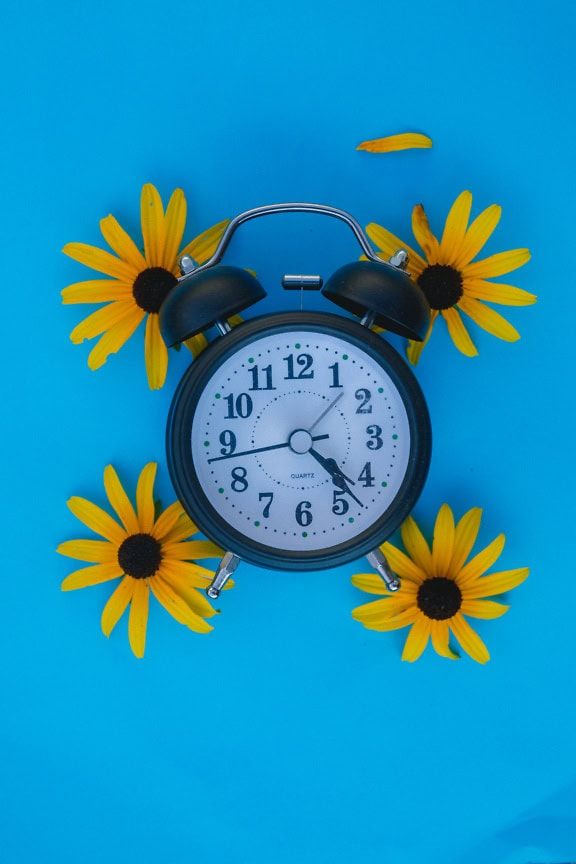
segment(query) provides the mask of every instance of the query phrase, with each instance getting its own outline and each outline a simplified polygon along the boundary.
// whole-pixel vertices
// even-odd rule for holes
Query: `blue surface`
[[[465,862],[567,861],[576,859],[573,611],[576,600],[573,542],[574,429],[572,320],[574,11],[561,2],[455,3],[310,2],[99,3],[64,2],[26,10],[14,1],[3,3],[1,147],[3,203],[3,567],[0,858],[4,864],[23,862],[266,864]],[[98,628],[107,585],[63,595],[59,584],[75,563],[55,554],[57,543],[84,535],[65,503],[73,493],[103,503],[102,470],[112,462],[130,488],[147,460],[160,461],[159,491],[165,504],[174,499],[164,461],[164,426],[171,395],[186,365],[185,352],[172,358],[166,387],[158,393],[146,390],[141,332],[98,373],[86,367],[90,344],[72,346],[68,334],[90,307],[61,306],[59,290],[89,273],[59,252],[67,241],[101,244],[97,221],[111,211],[137,237],[141,184],[155,182],[165,199],[176,185],[184,187],[189,203],[188,239],[215,222],[258,204],[301,199],[336,205],[409,239],[412,205],[423,202],[437,233],[456,194],[471,188],[475,214],[496,201],[504,214],[487,252],[529,245],[534,259],[507,280],[540,296],[537,306],[502,310],[522,334],[521,342],[507,345],[470,326],[481,353],[474,361],[459,355],[440,326],[416,371],[429,402],[436,436],[432,470],[415,515],[428,530],[443,500],[460,515],[472,505],[486,509],[478,549],[503,530],[508,538],[499,569],[530,566],[530,580],[509,595],[512,608],[503,619],[476,623],[493,657],[485,668],[466,658],[454,664],[428,651],[414,666],[399,661],[405,633],[369,633],[351,619],[350,610],[367,598],[349,584],[355,565],[317,574],[274,574],[244,566],[210,637],[195,636],[152,605],[145,661],[131,656],[123,620],[108,642]],[[356,254],[344,228],[327,220],[280,217],[243,228],[229,259],[256,269],[271,295],[258,311],[285,308],[287,299],[275,286],[281,273],[307,268],[327,274]],[[354,151],[359,141],[412,129],[434,139],[434,149],[378,156]]]

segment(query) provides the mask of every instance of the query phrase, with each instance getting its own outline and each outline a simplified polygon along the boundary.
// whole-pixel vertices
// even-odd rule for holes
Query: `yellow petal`
[[[450,635],[447,621],[432,621],[431,630],[432,644],[435,650],[439,655],[447,658],[456,660],[460,659],[459,655],[452,651],[449,645],[449,639]]]
[[[149,267],[163,267],[163,256],[166,238],[166,229],[164,213],[161,198],[156,188],[151,184],[144,184],[141,195],[141,221],[146,261]]]
[[[181,581],[189,588],[194,588],[205,589],[213,579],[214,571],[192,562],[170,559],[167,553],[163,558],[161,566],[161,575],[170,583]],[[232,580],[229,580],[225,586],[227,588]],[[163,554],[165,551],[165,547],[163,547]]]
[[[455,533],[453,512],[447,504],[443,504],[439,511],[435,524],[432,548],[432,575],[436,576],[445,577],[448,571],[453,552]]]
[[[382,632],[387,632],[403,628],[412,624],[421,613],[416,607],[412,607],[392,617],[385,615],[377,617],[371,617],[361,620],[356,618],[353,609],[352,616],[357,620],[367,629]]]
[[[178,622],[183,624],[193,631],[201,633],[208,633],[214,628],[191,609],[188,605],[174,590],[170,585],[157,574],[150,581],[150,587],[157,599],[161,604]]]
[[[186,570],[183,565],[176,563],[168,570],[161,565],[158,574],[195,613],[204,618],[209,618],[217,614],[204,593],[200,593],[196,587],[190,585],[187,576]]]
[[[187,561],[201,560],[208,558],[221,558],[224,554],[222,549],[210,541],[205,541],[194,540],[187,542],[167,543],[163,543],[163,553],[166,557],[174,560]]]
[[[423,350],[430,338],[435,321],[439,314],[437,310],[430,310],[430,321],[427,333],[423,341],[416,341],[410,340],[406,352],[407,358],[412,365],[417,365]]]
[[[178,519],[175,523],[173,527],[166,531],[164,538],[164,543],[172,543],[187,539],[198,533],[198,528],[181,508],[183,507],[176,502],[172,506],[176,507],[178,505],[180,509],[180,514]]]
[[[195,359],[207,347],[208,343],[206,337],[202,334],[196,334],[183,342]]]
[[[149,389],[153,390],[159,389],[164,385],[166,377],[168,364],[168,351],[160,332],[159,323],[159,316],[155,313],[150,313],[147,318],[145,336],[145,358]]]
[[[461,353],[469,357],[476,356],[478,352],[472,341],[464,324],[456,308],[453,307],[442,311],[441,313],[445,320],[451,337],[455,345]]]
[[[500,219],[501,213],[501,208],[497,205],[491,205],[485,210],[472,222],[467,231],[459,251],[453,262],[453,266],[458,269],[469,262],[478,254],[494,231]]]
[[[496,254],[480,261],[468,264],[463,268],[462,272],[464,280],[468,278],[483,279],[500,276],[518,268],[528,262],[531,256],[529,251],[526,247]]]
[[[419,133],[403,133],[370,140],[361,143],[356,149],[376,153],[390,152],[416,148],[428,148],[432,147],[432,141],[429,137]]]
[[[425,254],[428,264],[433,264],[437,262],[439,254],[440,248],[438,241],[430,229],[428,221],[423,205],[416,205],[413,210],[412,217],[412,227],[414,235],[417,241]]]
[[[465,596],[467,600],[478,598],[482,598],[499,595],[516,587],[526,580],[529,574],[529,568],[519,568],[507,571],[504,571],[480,578],[477,582],[465,590]]]
[[[95,311],[74,328],[70,336],[71,340],[74,344],[79,344],[86,339],[91,339],[114,327],[114,326],[130,317],[133,314],[135,307],[134,301],[129,299],[115,301]]]
[[[374,573],[363,573],[359,574],[354,574],[351,578],[352,584],[359,589],[367,593],[378,595],[384,595],[388,596],[390,593],[381,577]]]
[[[116,324],[109,329],[102,336],[90,353],[88,359],[88,364],[90,369],[95,370],[101,367],[107,360],[110,355],[116,353],[129,340],[140,324],[144,317],[144,311],[134,306],[132,312],[126,316]]]
[[[501,314],[480,302],[464,294],[461,298],[458,304],[459,308],[472,318],[481,328],[500,339],[511,342],[516,341],[520,338],[520,334]]]
[[[128,534],[137,534],[140,530],[137,515],[125,491],[113,466],[110,465],[105,468],[104,475],[104,484],[107,495],[111,505],[124,526]]]
[[[141,579],[139,580],[134,580],[133,592],[130,607],[128,627],[129,642],[132,650],[136,657],[141,658],[144,656],[145,649],[149,599],[149,588],[146,580]]]
[[[387,542],[380,547],[392,569],[402,580],[406,580],[417,586],[421,585],[426,577],[425,571],[400,550],[391,544]]]
[[[127,575],[119,584],[108,600],[103,610],[101,618],[101,627],[105,635],[109,637],[112,631],[124,613],[132,598],[135,586],[138,581]]]
[[[179,501],[175,501],[160,514],[151,531],[152,536],[164,545],[170,536],[172,530],[177,524],[182,515],[183,511],[182,506]]]
[[[112,543],[118,548],[126,537],[126,533],[120,525],[105,511],[91,502],[83,498],[77,496],[73,496],[67,501],[68,506],[72,513],[90,529]]]
[[[484,664],[491,658],[485,645],[481,639],[464,619],[460,613],[450,619],[449,625],[451,629],[462,648],[473,659],[478,662]]]
[[[116,254],[124,261],[130,265],[131,270],[137,274],[147,268],[146,260],[132,239],[111,214],[100,221],[100,227],[105,240]]]
[[[537,301],[537,296],[529,292],[519,288],[505,284],[493,283],[482,279],[474,278],[467,278],[465,288],[466,294],[476,299],[492,303],[513,306],[520,306],[531,305]]]
[[[123,575],[117,561],[114,562],[99,564],[75,571],[65,578],[62,583],[61,588],[64,591],[74,590],[103,583],[119,577]]]
[[[152,534],[155,517],[155,508],[153,496],[153,490],[157,468],[157,463],[149,462],[142,470],[138,480],[136,494],[137,509],[139,528],[140,532],[145,533]]]
[[[388,597],[366,603],[354,608],[352,615],[354,619],[363,623],[372,619],[378,619],[382,620],[387,619],[396,618],[409,608],[414,608],[414,598],[406,597],[398,597],[398,593]]]
[[[472,202],[472,194],[466,190],[459,195],[450,209],[445,225],[440,245],[440,263],[453,266],[459,255],[466,235]]]
[[[421,613],[415,621],[409,633],[405,643],[402,655],[402,660],[409,662],[414,662],[421,656],[427,645],[430,637],[432,621]]]
[[[404,522],[401,527],[401,534],[404,545],[408,553],[420,569],[426,574],[432,573],[432,555],[428,545],[414,519],[410,515]]]
[[[90,280],[72,284],[68,286],[61,292],[62,300],[64,305],[83,303],[109,303],[117,300],[126,301],[133,299],[132,283],[124,282],[118,280],[104,279],[102,280]]]
[[[222,236],[230,220],[226,219],[208,229],[191,241],[181,252],[179,256],[190,255],[197,263],[202,264],[209,260],[215,252]]]
[[[186,200],[182,189],[176,189],[172,194],[167,207],[165,221],[166,230],[164,251],[162,265],[166,269],[172,272],[178,267],[178,251],[181,244],[185,226],[187,209]]]
[[[375,223],[370,223],[366,228],[366,233],[372,241],[381,251],[383,260],[387,260],[395,254],[399,249],[403,249],[408,253],[409,259],[408,269],[415,280],[421,274],[427,265],[427,264],[416,251],[386,229]]]
[[[509,606],[490,600],[480,599],[465,599],[462,603],[460,610],[461,614],[472,617],[482,619],[494,619],[502,616],[508,611]]]
[[[79,243],[70,243],[63,248],[62,252],[77,261],[93,269],[124,282],[132,284],[139,273],[134,267],[105,251],[87,244]]]
[[[500,533],[485,549],[480,552],[465,565],[457,576],[456,580],[461,589],[464,588],[474,582],[493,565],[500,555],[505,545],[505,535]],[[472,596],[467,588],[465,595],[468,599]]]
[[[109,563],[113,561],[117,561],[117,550],[114,545],[107,541],[87,540],[74,540],[64,542],[57,547],[57,552],[75,559],[93,563]]]
[[[482,508],[471,508],[459,521],[455,529],[455,538],[452,558],[446,575],[450,578],[455,578],[463,566],[476,541],[480,525],[482,513]]]

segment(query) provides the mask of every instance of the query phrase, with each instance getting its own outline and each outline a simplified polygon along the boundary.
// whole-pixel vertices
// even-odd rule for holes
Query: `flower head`
[[[529,249],[522,248],[495,254],[478,261],[474,260],[497,226],[502,210],[498,205],[490,205],[469,225],[472,197],[470,191],[464,191],[458,197],[450,209],[440,242],[431,232],[423,206],[418,204],[413,210],[412,221],[413,233],[424,254],[420,255],[384,228],[374,223],[367,226],[367,233],[382,253],[381,257],[388,259],[400,248],[407,249],[409,257],[409,270],[428,300],[431,310],[431,318],[428,332],[423,342],[410,341],[407,353],[409,360],[415,365],[431,334],[434,323],[439,316],[444,318],[454,344],[464,355],[473,356],[478,353],[459,312],[462,311],[484,330],[505,341],[515,341],[520,338],[517,330],[486,302],[514,306],[530,305],[536,301],[536,296],[526,291],[509,285],[493,283],[488,279],[511,272],[526,263],[530,258]]]
[[[109,502],[119,521],[115,520],[103,509],[83,498],[73,496],[67,503],[73,514],[89,528],[104,539],[71,540],[59,545],[57,551],[64,555],[93,564],[70,574],[61,584],[64,591],[95,585],[117,579],[121,580],[105,605],[101,620],[102,631],[108,636],[125,611],[130,606],[128,629],[130,645],[137,658],[144,655],[150,591],[176,620],[199,633],[209,632],[213,627],[205,620],[216,613],[200,589],[210,584],[213,572],[193,562],[197,559],[221,557],[222,551],[208,540],[186,540],[199,530],[185,513],[180,503],[175,502],[156,517],[153,489],[157,465],[149,462],[141,472],[136,489],[136,509],[131,503],[113,467],[108,465],[104,472],[104,484]]]
[[[489,653],[481,639],[467,622],[466,618],[492,619],[502,616],[510,607],[489,598],[514,588],[527,578],[529,569],[522,568],[484,575],[501,554],[506,539],[501,534],[484,549],[468,560],[478,534],[482,512],[479,508],[470,509],[455,526],[451,508],[445,504],[440,508],[435,525],[431,549],[413,518],[409,517],[401,526],[401,536],[408,555],[387,542],[381,548],[390,565],[402,580],[400,589],[391,595],[377,574],[359,574],[352,577],[353,584],[365,592],[384,596],[380,600],[372,601],[353,610],[353,617],[370,630],[388,631],[411,626],[401,658],[413,662],[420,657],[431,637],[434,649],[442,656],[454,659],[458,657],[449,644],[451,633],[473,660],[483,663],[489,661]]]
[[[145,360],[149,387],[154,390],[163,387],[167,372],[168,352],[159,330],[158,313],[162,302],[176,283],[179,273],[179,258],[188,254],[201,264],[209,259],[215,250],[228,220],[218,224],[199,236],[179,252],[186,221],[186,200],[181,189],[174,190],[165,213],[158,190],[151,184],[144,184],[141,196],[141,221],[143,240],[143,253],[111,214],[100,221],[102,236],[115,254],[83,243],[69,243],[63,248],[64,253],[79,262],[112,278],[86,281],[67,286],[62,293],[63,303],[106,303],[73,329],[71,339],[75,344],[100,336],[99,340],[89,355],[88,364],[92,370],[102,367],[110,354],[117,352],[133,334],[141,322],[146,319],[145,342]],[[201,334],[185,342],[195,356],[207,343]]]

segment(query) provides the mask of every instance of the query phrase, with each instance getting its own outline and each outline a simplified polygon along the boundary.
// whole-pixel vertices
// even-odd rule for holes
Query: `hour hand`
[[[313,448],[308,451],[322,466],[330,475],[333,483],[337,488],[346,493],[361,507],[365,505],[357,498],[349,487],[348,483],[354,484],[354,482],[344,474],[334,459],[330,457],[324,457]]]

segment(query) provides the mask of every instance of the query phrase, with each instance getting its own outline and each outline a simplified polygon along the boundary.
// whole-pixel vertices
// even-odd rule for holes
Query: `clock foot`
[[[231,552],[226,552],[220,562],[215,575],[211,583],[206,590],[207,595],[212,599],[217,599],[222,589],[230,577],[232,576],[240,562],[240,558]]]
[[[400,582],[396,575],[392,570],[386,558],[380,549],[378,548],[372,552],[368,553],[366,557],[371,565],[375,568],[389,590],[393,592],[397,591],[401,587]]]

